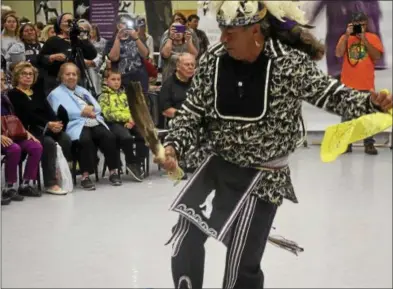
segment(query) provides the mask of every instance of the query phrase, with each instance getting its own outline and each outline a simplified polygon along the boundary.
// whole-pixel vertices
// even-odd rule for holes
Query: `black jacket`
[[[27,130],[29,130],[33,135],[38,136],[42,135],[46,126],[48,122],[53,121],[57,121],[58,119],[44,96],[34,94],[30,97],[20,90],[15,88],[8,92],[8,96],[14,108],[15,113],[21,121]]]

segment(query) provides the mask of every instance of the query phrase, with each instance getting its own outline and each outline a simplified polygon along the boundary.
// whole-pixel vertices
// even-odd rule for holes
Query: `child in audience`
[[[117,71],[107,70],[105,74],[105,78],[104,85],[102,89],[102,93],[99,99],[99,103],[101,107],[104,118],[110,129],[117,139],[118,143],[125,154],[127,169],[133,178],[138,182],[142,182],[145,173],[142,168],[149,149],[145,146],[144,141],[140,134],[137,131],[130,112],[126,94],[121,87],[121,73]],[[135,143],[135,154],[133,148]]]

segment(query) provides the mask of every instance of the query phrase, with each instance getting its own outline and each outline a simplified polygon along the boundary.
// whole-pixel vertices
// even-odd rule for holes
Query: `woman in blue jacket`
[[[82,187],[88,190],[94,190],[95,187],[88,175],[94,171],[96,159],[96,145],[103,153],[110,171],[110,175],[109,179],[112,185],[121,185],[121,180],[117,172],[120,157],[120,153],[116,146],[116,138],[109,130],[103,119],[101,112],[101,108],[92,95],[85,89],[77,84],[80,72],[77,66],[72,63],[64,63],[59,70],[59,79],[62,83],[48,95],[48,101],[55,112],[62,118],[66,128],[66,132],[70,137],[73,142],[78,141],[79,163],[82,174],[82,179],[81,183]]]

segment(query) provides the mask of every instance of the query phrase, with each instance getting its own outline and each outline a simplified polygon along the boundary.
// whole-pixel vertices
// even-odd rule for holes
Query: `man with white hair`
[[[175,117],[176,113],[181,107],[186,98],[186,94],[191,85],[191,81],[195,71],[196,61],[195,56],[189,53],[184,53],[179,55],[176,65],[176,70],[163,84],[161,89],[160,94],[161,109],[164,116],[171,119]]]
[[[194,175],[176,199],[171,208],[180,214],[179,221],[173,229],[172,271],[175,289],[202,288],[203,282],[205,251],[203,246],[209,236],[227,244],[227,252],[223,288],[254,289],[263,288],[264,278],[260,265],[276,211],[285,199],[298,203],[292,184],[288,164],[288,157],[299,145],[302,100],[306,101],[315,106],[338,115],[356,118],[362,115],[390,109],[392,105],[391,95],[386,93],[360,92],[346,87],[320,70],[314,61],[323,58],[324,48],[305,28],[306,22],[298,6],[299,1],[215,1],[218,22],[222,32],[221,43],[209,48],[201,59],[186,99],[171,123],[171,129],[165,140],[166,160],[160,164],[169,172],[177,168],[177,159],[183,157],[190,145],[194,143],[199,128],[203,126],[206,130],[204,146],[200,148],[207,156]]]

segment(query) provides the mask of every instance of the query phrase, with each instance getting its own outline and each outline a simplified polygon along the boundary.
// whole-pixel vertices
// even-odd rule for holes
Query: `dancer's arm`
[[[206,78],[206,74],[208,70],[208,65],[207,56],[201,58],[197,71],[193,79],[192,84],[187,93],[187,98],[182,105],[181,109],[177,110],[175,117],[171,122],[171,128],[169,133],[165,139],[164,146],[172,146],[176,151],[178,157],[182,155],[186,149],[196,142],[197,138],[197,133],[205,114],[204,93],[204,87],[206,87],[202,80]]]
[[[307,55],[299,52],[292,52],[296,55],[289,56],[293,63],[288,65],[288,67],[284,67],[283,71],[288,71],[287,76],[290,80],[290,91],[297,97],[317,107],[338,115],[343,116],[349,119],[357,118],[363,115],[381,111],[380,107],[374,104],[375,100],[372,95],[375,97],[375,93],[369,92],[361,92],[347,87],[338,81],[325,73],[317,66],[316,62],[312,61]],[[300,59],[301,58],[301,64],[299,64]]]

